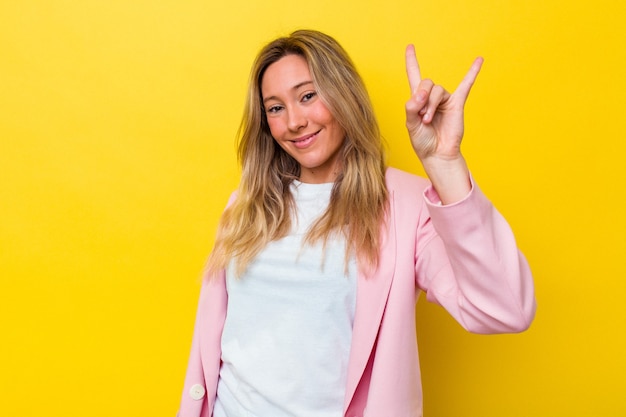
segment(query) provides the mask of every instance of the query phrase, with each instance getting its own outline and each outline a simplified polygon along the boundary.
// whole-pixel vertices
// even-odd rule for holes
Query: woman
[[[412,94],[406,105],[407,125],[412,145],[430,181],[385,166],[379,131],[366,90],[347,54],[333,38],[318,32],[301,30],[267,44],[260,52],[252,68],[249,92],[240,132],[239,157],[243,167],[240,186],[223,214],[201,292],[190,359],[179,416],[329,417],[334,416],[410,417],[423,415],[414,310],[419,292],[426,292],[428,300],[440,304],[467,330],[478,333],[520,332],[526,329],[534,317],[535,306],[533,283],[527,263],[518,250],[508,224],[473,183],[460,149],[464,105],[483,60],[478,59],[452,95],[420,74],[413,46],[406,48],[407,73]]]

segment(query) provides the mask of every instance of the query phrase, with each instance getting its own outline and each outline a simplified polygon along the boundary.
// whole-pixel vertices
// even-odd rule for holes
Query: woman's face
[[[301,168],[300,181],[307,183],[318,183],[333,182],[341,169],[340,151],[345,138],[345,132],[317,94],[305,59],[298,55],[288,55],[268,66],[261,81],[261,93],[268,124],[272,135],[278,145],[299,163]]]

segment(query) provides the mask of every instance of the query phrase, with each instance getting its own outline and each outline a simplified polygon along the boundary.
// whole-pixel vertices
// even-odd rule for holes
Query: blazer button
[[[198,384],[194,384],[190,389],[190,395],[193,400],[200,400],[204,398],[205,394],[205,389],[202,385]]]

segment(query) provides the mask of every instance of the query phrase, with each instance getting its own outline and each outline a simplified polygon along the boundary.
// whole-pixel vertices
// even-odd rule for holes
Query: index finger
[[[411,89],[411,94],[415,94],[421,81],[421,75],[419,66],[416,55],[414,45],[410,43],[406,48],[405,56],[406,64],[406,70],[410,87]]]

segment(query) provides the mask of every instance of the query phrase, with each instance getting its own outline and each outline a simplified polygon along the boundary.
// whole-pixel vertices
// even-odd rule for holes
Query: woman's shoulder
[[[422,194],[426,188],[430,187],[430,181],[423,177],[392,167],[388,167],[385,173],[386,184],[389,191],[399,191],[403,193],[415,193]]]

